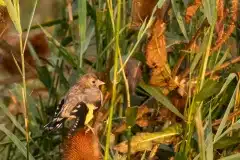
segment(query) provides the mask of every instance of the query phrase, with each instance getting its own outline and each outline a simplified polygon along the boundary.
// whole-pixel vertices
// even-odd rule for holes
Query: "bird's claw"
[[[93,129],[90,125],[86,125],[87,127],[86,132],[85,130],[85,134],[86,134],[90,131],[95,135],[94,127]]]

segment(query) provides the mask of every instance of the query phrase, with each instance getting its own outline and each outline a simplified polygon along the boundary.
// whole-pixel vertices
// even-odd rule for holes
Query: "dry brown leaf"
[[[131,27],[132,29],[136,29],[141,26],[142,23],[145,19],[150,17],[153,9],[157,2],[157,0],[133,0],[132,2],[132,6],[131,19],[132,17]]]
[[[148,120],[142,119],[142,118],[147,112],[148,114],[150,110],[149,109],[146,105],[142,105],[144,106],[141,106],[138,108],[136,120],[136,124],[140,126],[140,127],[144,127],[148,126]],[[126,122],[123,122],[122,124],[115,129],[114,129],[113,133],[117,134],[120,133],[124,132],[127,128],[127,126]]]
[[[135,92],[137,85],[140,81],[142,78],[142,66],[141,62],[133,58],[130,58],[127,63],[125,69],[126,76],[128,81],[130,92],[131,94],[135,94]]]
[[[166,24],[160,20],[157,20],[154,25],[153,29],[152,30],[152,35],[147,45],[146,46],[146,61],[147,65],[151,68],[161,68],[166,64],[167,60],[167,55],[165,37],[164,33],[166,25]]]
[[[155,85],[161,87],[167,87],[169,82],[171,79],[171,78],[167,71],[163,68],[157,68],[152,70],[150,79],[149,83],[153,85]]]
[[[221,22],[222,22],[225,17],[224,14],[224,0],[217,0],[216,4],[217,2],[217,11],[218,21]]]
[[[24,108],[22,104],[18,101],[15,95],[14,95],[10,92],[9,92],[11,100],[10,104],[8,106],[8,110],[11,114],[15,116],[19,114],[23,114],[24,112]]]
[[[7,11],[7,8],[3,6],[0,6],[0,37],[3,37],[5,33],[7,33],[9,27],[11,23],[9,15]]]
[[[19,73],[12,56],[13,54],[19,64],[21,63],[19,44],[19,39],[17,34],[12,35],[8,34],[10,35],[5,36],[3,40],[0,41],[0,57],[2,60],[2,65],[5,70],[12,74],[17,74]],[[49,50],[48,43],[46,37],[43,32],[39,32],[37,33],[31,33],[29,37],[29,39],[39,58],[43,58],[44,59],[48,57],[50,53]],[[35,61],[32,56],[28,47],[26,47],[26,49],[24,53],[25,57],[25,60],[26,72],[30,71],[31,72],[32,72],[34,67],[35,67]]]
[[[201,4],[201,0],[195,0],[194,4],[190,6],[186,9],[186,13],[185,17],[186,23],[190,23],[191,20],[194,15],[200,6]]]
[[[224,33],[224,27],[223,20],[224,20],[226,16],[224,16],[224,1],[222,0],[217,0],[217,14],[218,18],[215,26],[217,35],[218,35],[217,38],[216,42],[215,44],[219,43],[220,39],[221,40]]]
[[[149,121],[146,119],[140,119],[136,121],[136,124],[141,127],[147,127],[149,125]]]
[[[225,30],[224,33],[222,36],[223,37],[218,38],[217,43],[216,42],[215,46],[212,47],[211,52],[212,53],[217,50],[222,46],[222,44],[226,42],[226,41],[231,35],[235,29],[235,24],[237,20],[238,6],[238,0],[232,0],[231,3],[232,1],[232,5],[230,9],[231,16],[230,18],[231,20],[229,25],[226,32]],[[223,15],[227,15],[229,14],[225,14]]]
[[[173,82],[171,76],[171,71],[168,66],[167,63],[167,55],[165,37],[164,33],[165,29],[165,23],[160,20],[157,20],[152,30],[152,35],[146,47],[146,62],[148,66],[152,69],[151,72],[149,84],[150,82],[150,84],[162,87],[167,87],[171,88],[170,90],[177,87],[175,85],[172,87]]]

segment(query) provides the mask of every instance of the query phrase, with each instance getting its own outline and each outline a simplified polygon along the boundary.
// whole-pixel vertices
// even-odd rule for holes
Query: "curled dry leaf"
[[[22,104],[18,101],[15,95],[14,95],[10,92],[9,91],[10,95],[11,101],[9,105],[8,104],[8,109],[11,114],[15,116],[19,114],[23,114],[24,113],[24,109]]]
[[[132,29],[136,29],[141,26],[142,23],[145,19],[150,17],[152,13],[152,11],[154,7],[157,3],[159,1],[155,0],[133,0],[132,2],[132,6],[131,19],[132,17],[131,27]]]
[[[126,65],[125,70],[126,76],[128,81],[129,87],[131,94],[135,94],[135,92],[137,85],[140,81],[142,78],[142,63],[139,61],[133,58],[130,58]]]
[[[150,112],[149,108],[145,105],[144,105],[142,106],[141,106],[138,108],[136,120],[136,124],[140,126],[140,127],[144,127],[148,126],[148,121],[147,119],[143,119],[143,117],[145,114]],[[121,124],[121,125],[116,128],[115,128],[113,132],[116,134],[124,132],[127,128],[127,125],[125,121]]]
[[[148,119],[140,119],[136,121],[136,124],[141,127],[146,127],[150,124],[149,123]]]
[[[235,24],[237,20],[238,6],[238,0],[232,0],[232,5],[230,9],[231,11],[230,23],[227,29],[227,31],[224,31],[224,33],[221,38],[218,38],[217,43],[212,47],[211,52],[212,53],[219,49],[222,45],[222,44],[226,42],[226,40],[230,37],[233,32],[235,28]],[[229,15],[225,13],[224,15]]]
[[[132,137],[130,147],[131,145],[131,154],[133,154],[140,151],[145,151],[145,150],[149,151],[153,148],[154,144],[161,144],[159,143],[167,144],[171,144],[174,140],[177,135],[181,134],[182,130],[182,126],[180,124],[176,124],[174,125],[169,127],[160,132],[150,133],[138,133],[137,135]],[[124,141],[114,147],[114,149],[122,153],[127,153],[128,149],[128,142],[126,141]]]
[[[201,4],[201,0],[195,0],[193,5],[189,6],[186,10],[186,14],[185,17],[186,23],[190,23],[191,20],[194,15],[200,6]]]
[[[172,77],[171,76],[171,71],[167,64],[167,57],[166,44],[164,32],[165,32],[165,28],[166,24],[162,21],[161,20],[157,20],[154,25],[152,31],[152,35],[146,47],[146,62],[148,66],[152,69],[149,82],[150,84],[162,87],[166,87],[169,89],[167,90],[172,90],[176,88],[177,87]]]
[[[16,66],[14,61],[13,59],[13,55],[18,63],[21,64],[20,52],[18,35],[16,34],[12,35],[8,35],[3,38],[5,39],[0,41],[0,56],[3,68],[11,74],[18,74],[19,72]],[[37,33],[31,33],[29,37],[29,41],[32,45],[37,54],[40,59],[44,59],[48,57],[50,53],[49,50],[48,43],[46,37],[43,32]],[[24,53],[26,66],[26,72],[32,72],[34,67],[35,67],[35,60],[32,56],[28,47],[26,47],[26,49]]]
[[[217,17],[218,15],[217,21],[215,26],[217,35],[218,35],[217,37],[216,44],[220,42],[219,41],[223,38],[222,37],[224,34],[224,25],[223,20],[224,20],[226,16],[224,16],[224,1],[222,0],[217,0]]]
[[[9,27],[11,23],[9,15],[7,11],[7,8],[3,6],[0,5],[0,37],[3,37],[5,33],[7,33]]]
[[[150,39],[147,45],[146,46],[146,61],[147,65],[151,68],[161,68],[165,65],[167,61],[167,57],[166,44],[164,32],[165,32],[166,25],[163,21],[159,20],[157,20],[154,25],[153,29],[152,30],[152,34]]]

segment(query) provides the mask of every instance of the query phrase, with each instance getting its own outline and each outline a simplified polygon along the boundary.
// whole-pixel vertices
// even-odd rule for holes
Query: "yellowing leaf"
[[[86,125],[92,120],[94,115],[93,116],[93,112],[96,107],[92,104],[87,103],[89,104],[87,104],[88,110],[88,114],[87,112],[86,118],[84,124]]]
[[[131,144],[131,154],[133,154],[140,151],[144,151],[146,150],[150,151],[154,145],[154,144],[158,144],[162,143],[166,144],[170,144],[174,141],[175,137],[179,135],[183,130],[181,125],[180,124],[176,124],[167,128],[160,132],[150,133],[139,133],[135,136],[132,137]],[[124,141],[114,147],[114,149],[122,153],[127,153],[128,149],[128,142],[126,141]]]

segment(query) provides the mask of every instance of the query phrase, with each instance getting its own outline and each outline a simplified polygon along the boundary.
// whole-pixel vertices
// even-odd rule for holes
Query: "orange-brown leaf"
[[[167,55],[166,46],[165,37],[164,33],[166,25],[165,23],[159,20],[158,19],[154,25],[152,32],[152,35],[146,47],[146,61],[147,65],[151,68],[161,68],[166,64],[167,60]]]
[[[194,4],[190,6],[186,9],[186,13],[185,17],[186,23],[189,23],[192,18],[193,17],[200,6],[201,4],[201,0],[195,0]]]
[[[10,24],[11,23],[9,15],[7,11],[7,8],[3,6],[0,6],[0,37],[3,37],[4,34],[6,34]]]
[[[131,26],[133,29],[136,28],[140,27],[142,23],[145,19],[150,17],[153,9],[157,2],[157,0],[133,0],[132,3],[132,8],[131,17],[132,19]]]
[[[13,60],[12,55],[13,54],[17,61],[17,62],[21,63],[19,44],[19,38],[17,34],[11,35],[9,34],[4,37],[4,40],[0,41],[0,46],[1,50],[0,51],[0,55],[2,59],[2,64],[4,69],[10,73],[13,74],[18,74],[18,70]],[[41,32],[34,33],[32,32],[29,37],[29,41],[32,45],[38,56],[38,57],[43,58],[47,58],[50,54],[47,40],[45,34]],[[35,61],[32,56],[27,46],[26,49],[24,53],[26,66],[26,70],[27,72],[32,71],[33,67],[35,67]]]

